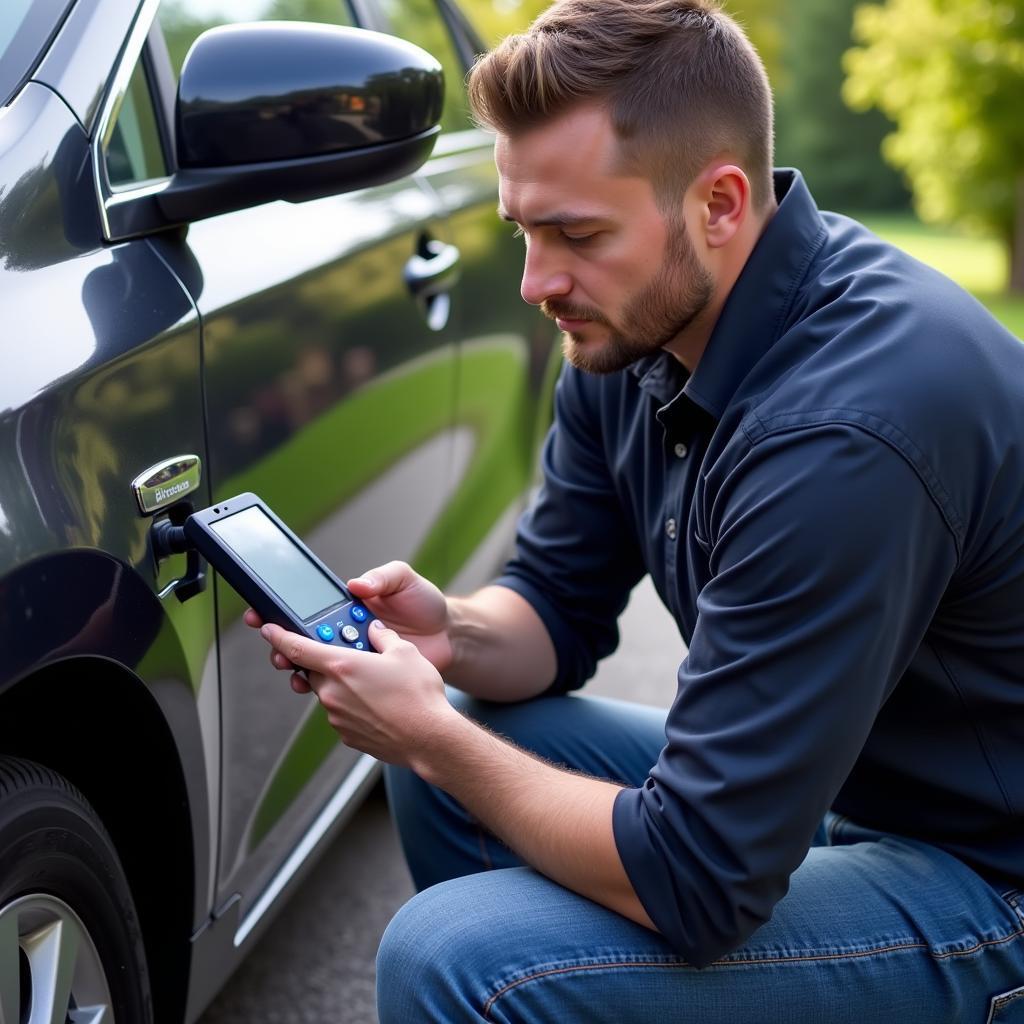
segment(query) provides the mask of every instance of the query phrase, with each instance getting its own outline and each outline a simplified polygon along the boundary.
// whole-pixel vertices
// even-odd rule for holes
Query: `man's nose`
[[[547,300],[568,295],[574,286],[571,276],[551,259],[549,253],[544,252],[541,246],[533,243],[526,253],[521,289],[521,295],[526,302],[533,305],[540,305]]]

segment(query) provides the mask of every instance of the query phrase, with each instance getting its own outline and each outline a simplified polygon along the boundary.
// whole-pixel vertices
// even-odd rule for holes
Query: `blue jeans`
[[[692,1022],[696,1024],[921,1024],[1024,1024],[1024,893],[998,891],[954,857],[922,842],[870,830],[830,814],[774,914],[743,946],[700,971],[690,966],[656,934],[552,882],[526,866],[471,819],[453,799],[403,769],[388,769],[386,781],[403,848],[419,893],[391,921],[378,952],[378,1011],[381,1024],[453,1024],[487,1021],[522,1024],[633,1024],[637,1022]],[[664,711],[580,695],[546,698],[515,705],[484,704],[453,693],[453,700],[474,718],[554,762],[632,785],[641,784],[664,743]]]

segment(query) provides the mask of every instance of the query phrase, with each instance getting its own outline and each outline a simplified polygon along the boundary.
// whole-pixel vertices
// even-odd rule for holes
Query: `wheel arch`
[[[158,1024],[179,1024],[183,1020],[188,978],[195,876],[192,824],[185,781],[174,740],[156,700],[134,674],[105,658],[73,658],[41,669],[0,694],[0,752],[35,761],[59,773],[83,793],[103,822],[114,843],[127,876],[143,930]],[[106,697],[95,700],[100,685]]]
[[[219,781],[218,750],[204,746],[199,697],[201,690],[209,729],[218,730],[216,692],[204,685],[203,638],[181,636],[163,603],[133,565],[97,549],[72,549],[39,556],[0,576],[0,712],[0,753],[28,758],[58,772],[81,791],[103,821],[122,859],[144,931],[158,1024],[179,1024],[184,1019],[193,933],[208,920],[215,842],[210,786]]]

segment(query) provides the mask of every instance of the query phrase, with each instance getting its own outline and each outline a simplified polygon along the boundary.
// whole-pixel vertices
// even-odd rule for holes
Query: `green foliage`
[[[492,48],[507,35],[524,31],[536,16],[549,6],[549,0],[462,0],[460,5],[486,45]]]
[[[842,54],[850,47],[855,0],[806,0],[789,6],[782,16],[784,73],[777,94],[777,165],[801,168],[820,206],[831,209],[867,208],[888,209],[907,206],[909,195],[898,174],[883,159],[880,151],[883,138],[893,125],[878,111],[854,112],[843,102],[843,87]]]
[[[775,90],[784,88],[786,81],[786,71],[783,60],[783,15],[788,6],[781,0],[725,0],[723,7],[742,27],[759,53]]]
[[[883,151],[888,160],[904,170],[912,184],[916,209],[925,221],[953,223],[994,233],[1007,244],[1013,240],[1016,200],[1024,170],[1024,120],[1020,109],[1024,88],[1024,0],[889,0],[857,9],[853,35],[861,45],[849,51],[843,62],[848,76],[843,95],[857,109],[880,108],[896,123],[898,129],[885,140]]]

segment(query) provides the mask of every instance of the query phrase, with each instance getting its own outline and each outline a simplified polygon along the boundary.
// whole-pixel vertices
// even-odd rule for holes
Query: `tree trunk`
[[[1015,193],[1015,202],[1014,221],[1010,246],[1010,264],[1009,287],[1012,293],[1024,294],[1024,174],[1017,177]]]

